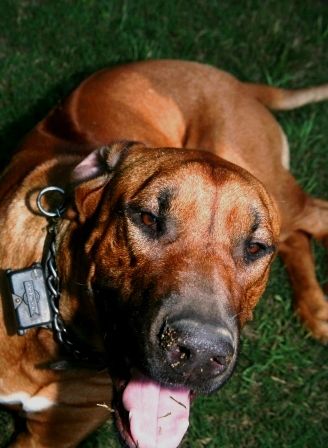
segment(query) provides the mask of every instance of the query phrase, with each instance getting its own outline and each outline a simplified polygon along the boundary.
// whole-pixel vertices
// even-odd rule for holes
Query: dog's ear
[[[97,149],[91,153],[74,168],[71,175],[72,194],[71,194],[73,206],[67,208],[66,215],[68,219],[77,219],[82,223],[94,213],[101,199],[104,189],[110,180],[118,165],[124,156],[131,147],[136,145],[140,146],[140,143],[124,141],[120,141]]]
[[[77,184],[99,177],[99,176],[111,174],[123,156],[132,146],[136,145],[136,142],[120,141],[107,146],[104,146],[93,151],[74,168],[71,175],[71,179],[72,183]]]

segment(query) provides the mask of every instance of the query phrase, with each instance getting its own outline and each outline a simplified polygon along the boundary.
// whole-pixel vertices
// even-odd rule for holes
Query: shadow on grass
[[[49,89],[43,98],[39,100],[35,103],[30,105],[27,112],[17,117],[16,119],[0,130],[0,166],[4,167],[9,161],[16,148],[25,135],[36,125],[59,100],[62,94],[67,95],[71,89],[73,84],[78,82],[89,73],[83,72],[85,73],[78,73],[67,79],[61,80]]]
[[[7,164],[21,141],[24,137],[38,122],[44,118],[51,109],[63,99],[67,97],[81,82],[95,72],[105,67],[102,66],[88,68],[85,70],[76,72],[71,75],[56,82],[49,88],[43,97],[28,107],[28,111],[22,115],[18,115],[17,118],[7,125],[0,129],[0,173]],[[118,65],[114,63],[105,66],[109,68]],[[128,60],[120,63],[121,64],[132,62]]]

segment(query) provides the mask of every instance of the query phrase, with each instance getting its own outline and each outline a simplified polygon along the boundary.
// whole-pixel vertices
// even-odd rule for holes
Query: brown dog
[[[19,433],[11,447],[74,447],[110,415],[103,403],[115,410],[120,433],[129,447],[177,447],[188,425],[189,403],[191,394],[212,392],[222,385],[232,373],[237,357],[239,328],[252,316],[252,311],[265,287],[271,262],[278,247],[286,263],[295,290],[296,308],[313,335],[324,342],[328,341],[328,306],[315,275],[309,240],[311,236],[328,243],[328,203],[308,196],[300,189],[288,171],[288,147],[285,135],[267,108],[286,109],[328,98],[328,86],[296,91],[288,91],[264,86],[241,83],[228,74],[197,63],[173,61],[150,61],[99,72],[84,82],[67,100],[52,111],[25,139],[1,179],[0,246],[2,323],[0,327],[0,402],[22,411],[26,417],[26,430]],[[41,314],[41,294],[36,285],[42,276],[37,266],[17,275],[31,275],[32,280],[24,280],[21,296],[17,291],[13,277],[7,282],[5,271],[25,269],[51,252],[45,241],[53,239],[61,292],[58,316],[54,307],[50,313],[62,322],[58,327],[52,316],[53,331],[42,326],[29,329],[24,336],[16,334],[11,307],[13,303],[17,313],[28,310],[30,322]],[[66,211],[47,232],[47,221],[36,205],[37,192],[49,185],[57,185],[66,190]],[[43,208],[53,207],[54,195],[44,195]],[[48,296],[53,307],[58,291],[51,293],[48,283]],[[46,270],[45,282],[51,275]]]

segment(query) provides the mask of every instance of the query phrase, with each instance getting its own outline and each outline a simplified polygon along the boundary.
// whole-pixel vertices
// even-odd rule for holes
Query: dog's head
[[[120,142],[93,152],[73,171],[74,191],[74,203],[76,227],[72,237],[73,243],[79,240],[81,251],[71,268],[83,272],[83,281],[97,306],[98,316],[109,357],[114,363],[110,367],[116,376],[124,380],[123,405],[130,414],[130,429],[119,418],[119,427],[129,446],[152,447],[157,437],[158,446],[173,447],[178,445],[188,425],[190,393],[209,393],[220,387],[232,374],[237,358],[239,331],[244,322],[251,317],[253,309],[265,287],[279,232],[279,220],[275,206],[262,185],[246,171],[207,152],[171,148],[152,149],[136,144]]]

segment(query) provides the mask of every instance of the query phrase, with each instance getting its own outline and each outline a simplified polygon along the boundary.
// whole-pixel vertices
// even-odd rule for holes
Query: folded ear
[[[105,174],[110,174],[115,168],[126,152],[134,145],[141,145],[139,143],[128,141],[119,141],[107,146],[100,147],[92,152],[76,166],[72,172],[71,177],[72,182],[76,184],[86,181]]]
[[[68,208],[66,215],[69,219],[78,218],[80,222],[86,221],[95,211],[101,199],[105,186],[107,185],[119,163],[130,148],[135,145],[141,145],[135,142],[121,141],[97,149],[91,153],[74,168],[71,175],[73,190],[72,194],[73,198],[74,207]]]

